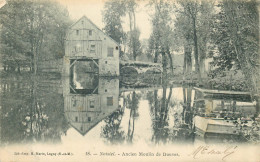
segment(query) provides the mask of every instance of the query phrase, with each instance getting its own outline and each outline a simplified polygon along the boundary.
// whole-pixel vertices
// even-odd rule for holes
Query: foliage
[[[0,38],[1,42],[1,50],[2,64],[12,66],[19,68],[28,66],[36,72],[37,70],[37,65],[39,61],[55,59],[63,57],[65,48],[64,47],[64,43],[65,33],[67,28],[70,23],[67,10],[63,7],[59,5],[55,2],[43,1],[21,0],[10,0],[5,6],[1,8],[0,15],[1,18],[0,21],[2,29]]]
[[[209,43],[209,36],[210,24],[212,23],[214,10],[214,2],[204,0],[200,1],[180,0],[174,6],[176,16],[174,34],[176,43],[178,41],[178,45],[175,50],[180,50],[181,46],[184,50],[184,58],[183,73],[186,74],[190,73],[192,68],[192,59],[194,58],[195,62],[195,70],[198,75],[199,79],[203,73],[204,75],[205,67],[205,60],[207,56]],[[193,58],[192,55],[192,49],[194,56]]]
[[[218,4],[220,11],[216,16],[212,29],[212,40],[215,45],[217,52],[213,56],[214,60],[213,63],[216,67],[215,72],[216,73],[227,70],[236,70],[241,69],[246,79],[248,87],[251,87],[251,92],[257,93],[257,87],[259,75],[259,22],[258,20],[259,16],[256,1],[252,0],[248,1],[226,1],[226,0]]]
[[[122,0],[112,0],[110,1],[106,1],[104,6],[103,15],[103,21],[105,24],[104,30],[110,37],[120,44],[125,40],[125,34],[122,27],[122,17],[126,14],[125,12],[126,8]]]
[[[137,28],[133,30],[128,32],[128,36],[129,40],[128,41],[128,46],[133,48],[130,48],[130,53],[133,53],[131,54],[134,61],[135,59],[136,61],[137,56],[140,56],[142,53],[142,49],[141,44],[139,39],[140,35],[140,30]],[[130,57],[131,59],[131,56]]]
[[[122,110],[117,110],[109,116],[104,120],[106,124],[102,128],[101,137],[105,138],[110,144],[118,144],[122,143],[125,139],[125,132],[122,130],[120,130],[120,126],[122,118],[122,117],[124,113]]]
[[[163,65],[164,70],[166,73],[166,68],[169,63],[172,71],[173,71],[172,59],[171,52],[171,47],[173,43],[172,38],[172,22],[170,2],[161,0],[159,1],[151,1],[150,5],[154,6],[154,10],[155,10],[154,14],[152,16],[152,31],[151,35],[149,39],[149,53],[152,53],[154,58],[154,62],[157,63],[160,55],[161,55],[161,61]]]
[[[110,0],[106,2],[105,3],[105,4],[103,12],[103,20],[105,24],[105,28],[104,29],[107,34],[116,41],[120,44],[126,46],[126,44],[129,48],[129,54],[128,58],[131,58],[135,60],[141,53],[142,52],[141,48],[141,44],[139,39],[140,35],[140,31],[139,30],[136,26],[136,18],[135,11],[136,13],[137,4],[135,0]],[[122,17],[126,16],[128,14],[129,18],[130,31],[127,33],[123,30],[122,26],[123,20],[122,22]],[[125,53],[126,47],[124,47],[124,51],[121,51],[121,57],[123,58],[125,57]]]

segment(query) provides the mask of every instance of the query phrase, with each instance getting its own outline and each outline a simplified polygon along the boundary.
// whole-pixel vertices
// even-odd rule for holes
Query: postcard
[[[22,162],[51,161],[55,162],[94,161],[156,161],[183,162],[192,161],[255,162],[260,161],[260,95],[260,69],[259,28],[260,0],[254,0],[141,0],[0,0],[0,162]]]

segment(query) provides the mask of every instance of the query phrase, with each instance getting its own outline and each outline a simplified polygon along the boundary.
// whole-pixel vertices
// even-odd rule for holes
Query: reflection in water
[[[65,116],[68,121],[70,125],[83,135],[84,135],[93,127],[106,117],[119,108],[119,79],[112,79],[108,80],[103,78],[99,78],[94,82],[98,82],[98,86],[92,83],[93,87],[89,86],[88,85],[87,90],[83,89],[78,93],[75,92],[73,93],[69,90],[69,86],[64,86],[64,108]],[[67,78],[64,84],[71,84]],[[84,85],[80,87],[85,87]]]
[[[68,128],[65,121],[63,114],[63,104],[62,93],[60,85],[61,81],[60,79],[52,79],[56,75],[48,74],[44,76],[33,76],[29,74],[24,74],[22,75],[6,75],[1,77],[1,91],[0,96],[1,102],[1,115],[0,119],[1,127],[0,139],[2,145],[6,145],[12,143],[37,142],[59,142],[61,136]]]
[[[182,143],[194,143],[201,142],[206,143],[215,142],[226,142],[230,143],[245,142],[255,142],[259,141],[259,112],[256,108],[257,103],[254,101],[249,102],[238,98],[221,98],[207,97],[192,87],[178,86],[173,85],[169,87],[165,83],[160,86],[150,87],[146,87],[131,85],[131,87],[121,86],[118,78],[102,78],[94,73],[84,72],[84,74],[79,74],[73,75],[74,79],[66,78],[60,79],[51,74],[36,77],[29,75],[9,76],[1,77],[1,112],[0,117],[1,123],[0,136],[1,144],[33,142],[64,142],[66,138],[73,139],[75,134],[70,134],[71,130],[76,130],[76,133],[83,137],[89,138],[88,134],[95,133],[95,141],[101,141],[110,144],[139,144],[144,142],[150,145],[156,145]]]

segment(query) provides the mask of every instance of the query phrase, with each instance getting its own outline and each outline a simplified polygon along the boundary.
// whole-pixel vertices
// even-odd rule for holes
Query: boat
[[[196,133],[197,135],[202,136],[208,137],[209,136],[217,136],[222,134],[223,135],[237,135],[238,133],[239,127],[231,120],[226,120],[222,118],[209,118],[205,117],[195,116],[194,121]]]
[[[200,92],[202,93],[204,98],[219,99],[230,99],[238,101],[248,102],[252,102],[252,100],[251,93],[249,92],[235,91],[219,90],[205,89],[194,87],[195,90]]]

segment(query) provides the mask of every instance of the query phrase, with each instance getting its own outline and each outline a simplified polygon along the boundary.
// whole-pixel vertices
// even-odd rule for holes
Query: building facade
[[[92,62],[97,66],[93,67],[97,69],[100,76],[119,76],[119,47],[118,43],[108,36],[103,32],[90,20],[85,16],[84,16],[75,23],[71,25],[67,33],[65,44],[65,55],[64,59],[65,69],[65,74],[70,75],[70,69],[74,61],[81,60]]]

